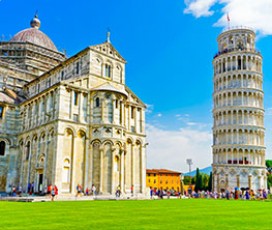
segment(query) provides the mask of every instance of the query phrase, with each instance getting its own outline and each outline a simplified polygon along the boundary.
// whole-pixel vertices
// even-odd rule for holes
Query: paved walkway
[[[70,195],[59,195],[55,197],[54,201],[80,201],[107,200],[138,200],[149,199],[148,197],[140,196],[135,196],[125,195],[117,198],[113,195],[97,195],[96,197],[92,196],[78,196],[72,195],[68,194]],[[30,196],[25,195],[27,196],[20,196],[22,197],[16,196],[2,196],[0,197],[0,201],[6,201],[25,202],[44,202],[51,201],[51,196],[48,195],[44,196],[39,196],[33,195],[35,196],[28,195]]]

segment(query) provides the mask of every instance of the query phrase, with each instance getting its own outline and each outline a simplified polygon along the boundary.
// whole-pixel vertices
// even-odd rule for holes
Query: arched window
[[[0,144],[0,156],[4,156],[5,154],[5,145],[6,145],[4,141],[1,141]]]
[[[4,107],[0,106],[0,119],[4,118],[3,117],[3,108]]]
[[[99,107],[100,105],[100,99],[97,97],[95,100],[95,107]]]
[[[30,154],[30,142],[27,142],[26,149],[26,160],[29,160]]]
[[[107,77],[109,77],[110,79],[111,75],[111,66],[109,64],[105,64],[104,72],[104,76]]]

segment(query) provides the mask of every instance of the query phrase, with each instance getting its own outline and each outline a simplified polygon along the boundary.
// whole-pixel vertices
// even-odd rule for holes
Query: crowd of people
[[[150,187],[150,198],[153,199],[157,199],[170,198],[170,196],[174,196],[180,198],[202,198],[223,199],[232,199],[239,200],[237,199],[251,200],[258,199],[262,200],[267,199],[270,193],[269,189],[267,192],[265,189],[254,192],[253,190],[247,189],[242,189],[236,188],[232,191],[233,190],[227,190],[220,192],[216,192],[204,191],[204,190],[196,192],[191,190],[187,191],[185,191],[182,193],[178,192],[173,189],[169,190],[163,189],[158,189]]]
[[[160,198],[161,200],[164,197],[170,198],[170,196],[174,196],[179,197],[181,196],[181,193],[177,191],[176,191],[173,189],[165,189],[161,188],[159,189],[150,187],[150,198],[152,199],[156,197]]]
[[[258,199],[262,200],[267,199],[269,194],[270,194],[270,190],[266,191],[265,189],[259,190],[256,192],[247,188],[248,189],[241,189],[236,187],[234,190],[228,189],[220,192],[216,192],[204,191],[204,190],[196,192],[192,190],[185,191],[181,193],[172,189],[165,189],[161,188],[159,189],[150,187],[150,198],[153,199],[157,198],[161,199],[166,198],[170,198],[170,196],[174,196],[180,198],[201,198],[224,199],[232,199],[239,200],[237,199],[251,200]],[[95,199],[98,193],[94,184],[92,184],[91,188],[87,187],[84,192],[82,185],[78,184],[76,187],[76,197],[84,196],[93,196]],[[58,193],[58,186],[49,184],[45,193],[51,197],[51,201],[54,201]],[[11,191],[9,195],[12,196],[21,196],[24,192],[21,186],[16,187],[11,185]],[[27,194],[30,195],[34,194],[34,183],[29,183],[27,190]],[[115,194],[116,198],[120,198],[121,194],[121,188],[118,184]],[[132,184],[131,189],[131,196],[133,196],[133,192],[134,188]]]
[[[237,200],[239,199],[248,200],[261,199],[266,199],[268,198],[269,190],[267,192],[265,189],[254,192],[253,190],[247,189],[242,189],[236,188],[233,190],[227,190],[217,193],[219,192],[201,191],[196,192],[194,191],[188,191],[184,192],[184,195],[189,198],[205,198],[224,199],[228,199],[226,200],[233,199]]]

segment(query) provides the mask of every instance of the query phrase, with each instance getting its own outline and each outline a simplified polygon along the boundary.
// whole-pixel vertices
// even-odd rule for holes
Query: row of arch
[[[226,73],[224,72],[231,71],[241,70],[252,71],[261,72],[262,70],[262,62],[261,57],[254,54],[252,55],[234,55],[221,58],[217,58],[213,65],[214,65],[214,73],[217,74]]]
[[[233,74],[235,75],[230,75],[226,76],[226,75],[223,76],[219,75],[219,78],[215,77],[214,82],[214,90],[217,91],[224,90],[224,89],[243,88],[252,88],[262,90],[262,82],[263,84],[262,75],[260,74],[249,74],[237,75]]]
[[[249,49],[253,49],[254,47],[254,35],[252,31],[247,30],[246,32],[244,31],[243,31],[239,33],[235,33],[232,31],[222,34],[219,37],[219,42],[218,40],[220,52],[228,48],[232,48],[240,46],[242,44],[244,48]]]
[[[264,146],[264,139],[265,133],[264,135],[264,130],[249,130],[245,128],[243,129],[232,129],[216,130],[213,132],[214,138],[213,136],[214,145],[223,145],[236,144],[253,145],[260,146]]]
[[[252,110],[228,110],[224,111],[214,111],[213,115],[214,119],[214,125],[215,127],[219,126],[230,125],[244,125],[259,126],[263,127],[264,125],[264,112],[259,110],[256,111]]]
[[[265,151],[263,150],[255,150],[249,149],[251,150],[243,149],[232,148],[224,149],[226,148],[222,149],[214,149],[213,152],[213,163],[216,164],[220,164],[241,165],[263,166],[265,165]]]
[[[258,92],[254,91],[252,92],[248,91],[244,92],[243,91],[239,91],[237,92],[224,92],[218,93],[214,95],[214,103],[215,109],[227,106],[248,106],[252,107],[263,108],[263,92]]]
[[[56,115],[56,108],[57,104],[56,99],[57,101],[56,91],[52,90],[30,102],[22,107],[21,116],[22,114],[22,130],[27,130],[41,125],[42,124],[46,122],[54,119]]]
[[[62,187],[65,192],[73,192],[76,184],[80,184],[84,187],[95,184],[99,193],[108,194],[113,194],[118,185],[122,186],[122,191],[125,191],[125,186],[130,186],[134,183],[137,193],[143,188],[142,183],[142,170],[143,164],[142,149],[144,144],[141,139],[136,139],[128,138],[125,142],[122,140],[102,139],[95,139],[86,144],[86,135],[84,131],[80,129],[80,136],[76,135],[72,129],[66,127],[63,142],[65,149],[62,153],[62,158],[63,162],[62,169]],[[88,149],[90,146],[90,152]]]

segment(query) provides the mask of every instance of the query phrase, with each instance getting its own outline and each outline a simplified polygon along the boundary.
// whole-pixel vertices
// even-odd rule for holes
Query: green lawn
[[[132,200],[124,201],[98,201],[44,202],[29,203],[15,202],[0,202],[0,229],[50,229],[54,230],[59,229],[138,229],[189,229],[193,230],[198,229],[234,229],[272,229],[272,219],[270,215],[272,208],[272,202],[257,201],[211,200],[199,199],[179,200],[144,200],[136,201]]]

